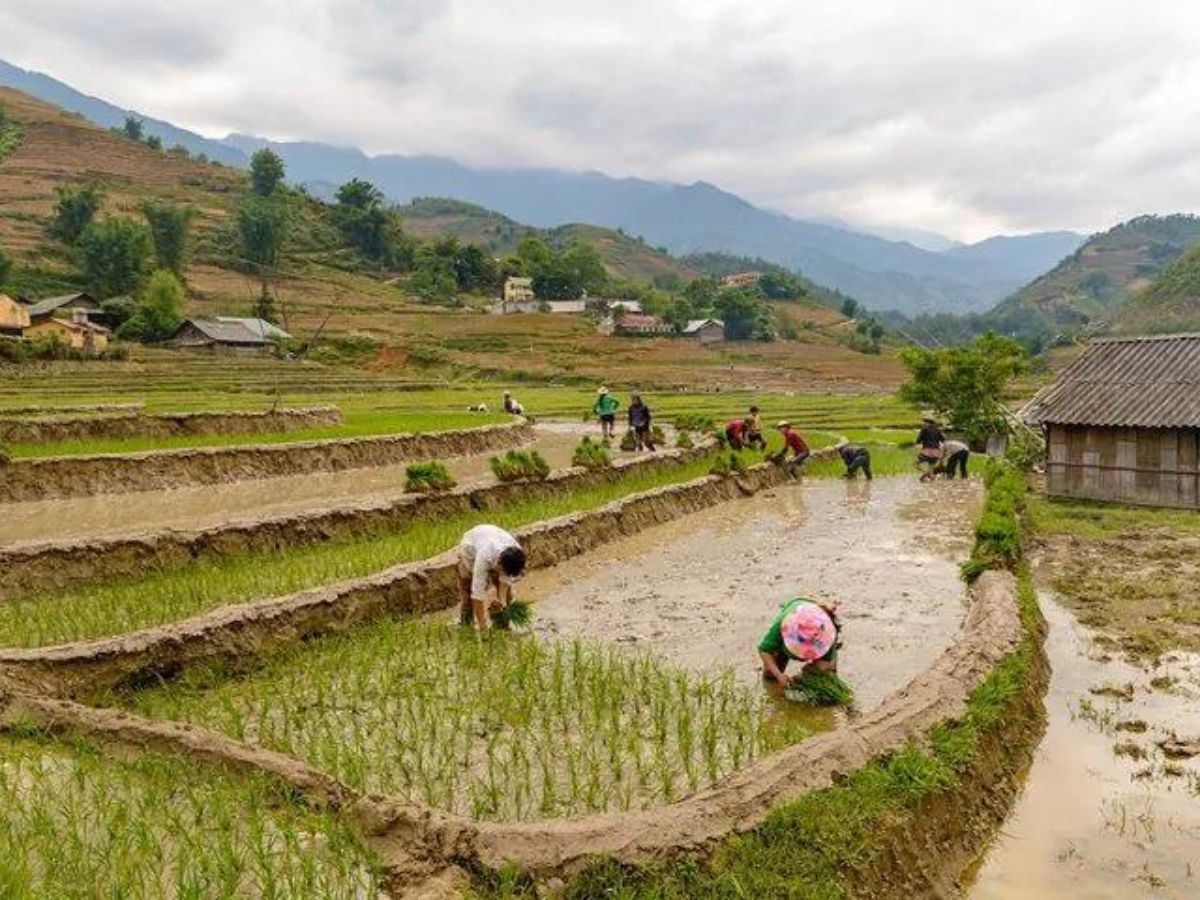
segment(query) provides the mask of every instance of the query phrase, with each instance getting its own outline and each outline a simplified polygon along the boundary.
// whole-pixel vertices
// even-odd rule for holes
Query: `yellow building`
[[[52,318],[44,320],[25,329],[24,335],[28,338],[33,338],[51,335],[71,349],[94,355],[104,352],[108,345],[108,329],[85,321],[66,321]]]
[[[506,303],[515,302],[532,302],[535,298],[531,278],[510,277],[505,281],[503,298]]]
[[[20,337],[26,329],[30,327],[31,319],[26,307],[4,294],[0,294],[0,334],[5,334]]]

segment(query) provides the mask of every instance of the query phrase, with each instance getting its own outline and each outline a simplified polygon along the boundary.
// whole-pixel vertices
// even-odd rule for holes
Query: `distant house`
[[[1047,442],[1046,489],[1048,495],[1200,510],[1200,333],[1094,340],[1082,356],[1064,370],[1053,385],[1040,391],[1021,413],[1027,423],[1043,427]]]
[[[26,329],[31,325],[31,319],[27,307],[21,304],[4,294],[0,294],[0,335],[15,337],[21,337]]]
[[[172,346],[188,349],[205,349],[217,352],[242,353],[271,353],[277,341],[289,339],[290,335],[273,325],[260,319],[246,319],[230,317],[219,317],[215,319],[188,319],[179,327],[169,341]]]
[[[656,316],[638,313],[628,313],[614,320],[613,329],[613,334],[628,336],[644,336],[669,335],[674,333],[673,327]]]
[[[531,278],[513,276],[506,279],[503,288],[503,299],[505,303],[521,303],[534,301],[535,297]]]
[[[727,275],[721,278],[721,285],[727,287],[740,287],[753,285],[758,283],[762,276],[762,273],[757,271],[749,271],[745,272]]]
[[[694,341],[704,345],[719,343],[725,341],[725,327],[723,321],[717,319],[709,318],[708,319],[690,320],[682,330],[682,335]]]
[[[25,337],[30,339],[39,337],[52,336],[71,349],[90,355],[97,355],[104,352],[108,346],[110,333],[108,329],[95,323],[88,321],[85,310],[75,309],[76,314],[71,321],[49,317],[45,317],[33,323],[25,331]]]
[[[80,321],[80,313],[83,313],[83,320],[101,325],[106,324],[105,315],[98,302],[93,296],[85,292],[76,293],[46,298],[34,302],[27,306],[31,320],[35,323],[53,318],[64,318],[75,322]]]

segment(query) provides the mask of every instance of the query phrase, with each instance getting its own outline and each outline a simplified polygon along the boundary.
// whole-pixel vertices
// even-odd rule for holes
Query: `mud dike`
[[[223,609],[185,622],[86,644],[0,653],[0,721],[31,723],[52,731],[85,735],[106,744],[170,752],[235,769],[267,772],[291,785],[308,804],[351,814],[389,869],[393,885],[407,890],[459,867],[480,871],[513,864],[542,882],[572,875],[600,855],[633,865],[680,853],[702,853],[726,836],[758,826],[773,806],[835,783],[842,776],[921,738],[934,726],[963,715],[970,692],[1025,639],[1011,574],[987,572],[968,593],[965,615],[954,638],[926,668],[860,718],[764,758],[675,803],[621,814],[511,823],[474,821],[411,802],[361,793],[291,756],[259,748],[203,728],[79,703],[107,689],[126,689],[214,662],[234,672],[270,649],[324,634],[345,631],[372,620],[446,609],[457,602],[455,559],[449,553],[419,564],[399,566],[371,577],[280,598]],[[791,480],[780,467],[760,466],[731,479],[712,476],[631,496],[595,510],[544,522],[519,531],[535,571],[639,535],[685,516],[777,488]],[[472,503],[468,494],[447,502]]]

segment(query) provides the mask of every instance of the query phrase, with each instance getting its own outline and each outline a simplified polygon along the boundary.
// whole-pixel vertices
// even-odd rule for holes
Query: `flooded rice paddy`
[[[951,641],[965,614],[964,591],[957,566],[969,553],[982,490],[978,481],[920,484],[915,477],[877,479],[873,482],[808,481],[677,520],[528,576],[520,589],[523,597],[536,602],[535,629],[544,636],[587,637],[653,653],[674,664],[707,673],[730,667],[741,682],[752,683],[759,677],[756,643],[782,602],[797,595],[839,604],[844,626],[841,673],[856,689],[858,708],[868,709],[923,670]]]
[[[1046,648],[1053,671],[1047,700],[1048,730],[1036,754],[1018,805],[975,873],[970,896],[976,900],[1051,900],[1055,898],[1192,898],[1200,896],[1200,758],[1165,752],[1159,744],[1173,737],[1200,737],[1200,656],[1177,652],[1168,654],[1150,671],[1111,657],[1049,592],[1040,598],[1050,628]]]

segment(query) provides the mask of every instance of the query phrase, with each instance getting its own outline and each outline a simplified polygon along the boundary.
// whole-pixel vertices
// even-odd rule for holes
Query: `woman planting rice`
[[[802,662],[801,677],[809,670],[834,673],[837,669],[837,653],[840,646],[840,623],[836,615],[836,606],[819,604],[804,598],[795,598],[782,604],[777,615],[760,641],[757,648],[763,665],[763,680],[772,680],[787,689],[794,680],[785,673],[790,661]]]
[[[503,619],[501,612],[513,599],[513,583],[523,574],[526,564],[525,552],[513,535],[495,525],[483,524],[470,529],[464,535],[458,549],[458,569],[462,599],[460,618],[461,624],[483,629],[487,628],[489,606],[487,602],[489,587],[494,587],[496,596],[490,607],[491,620]]]

